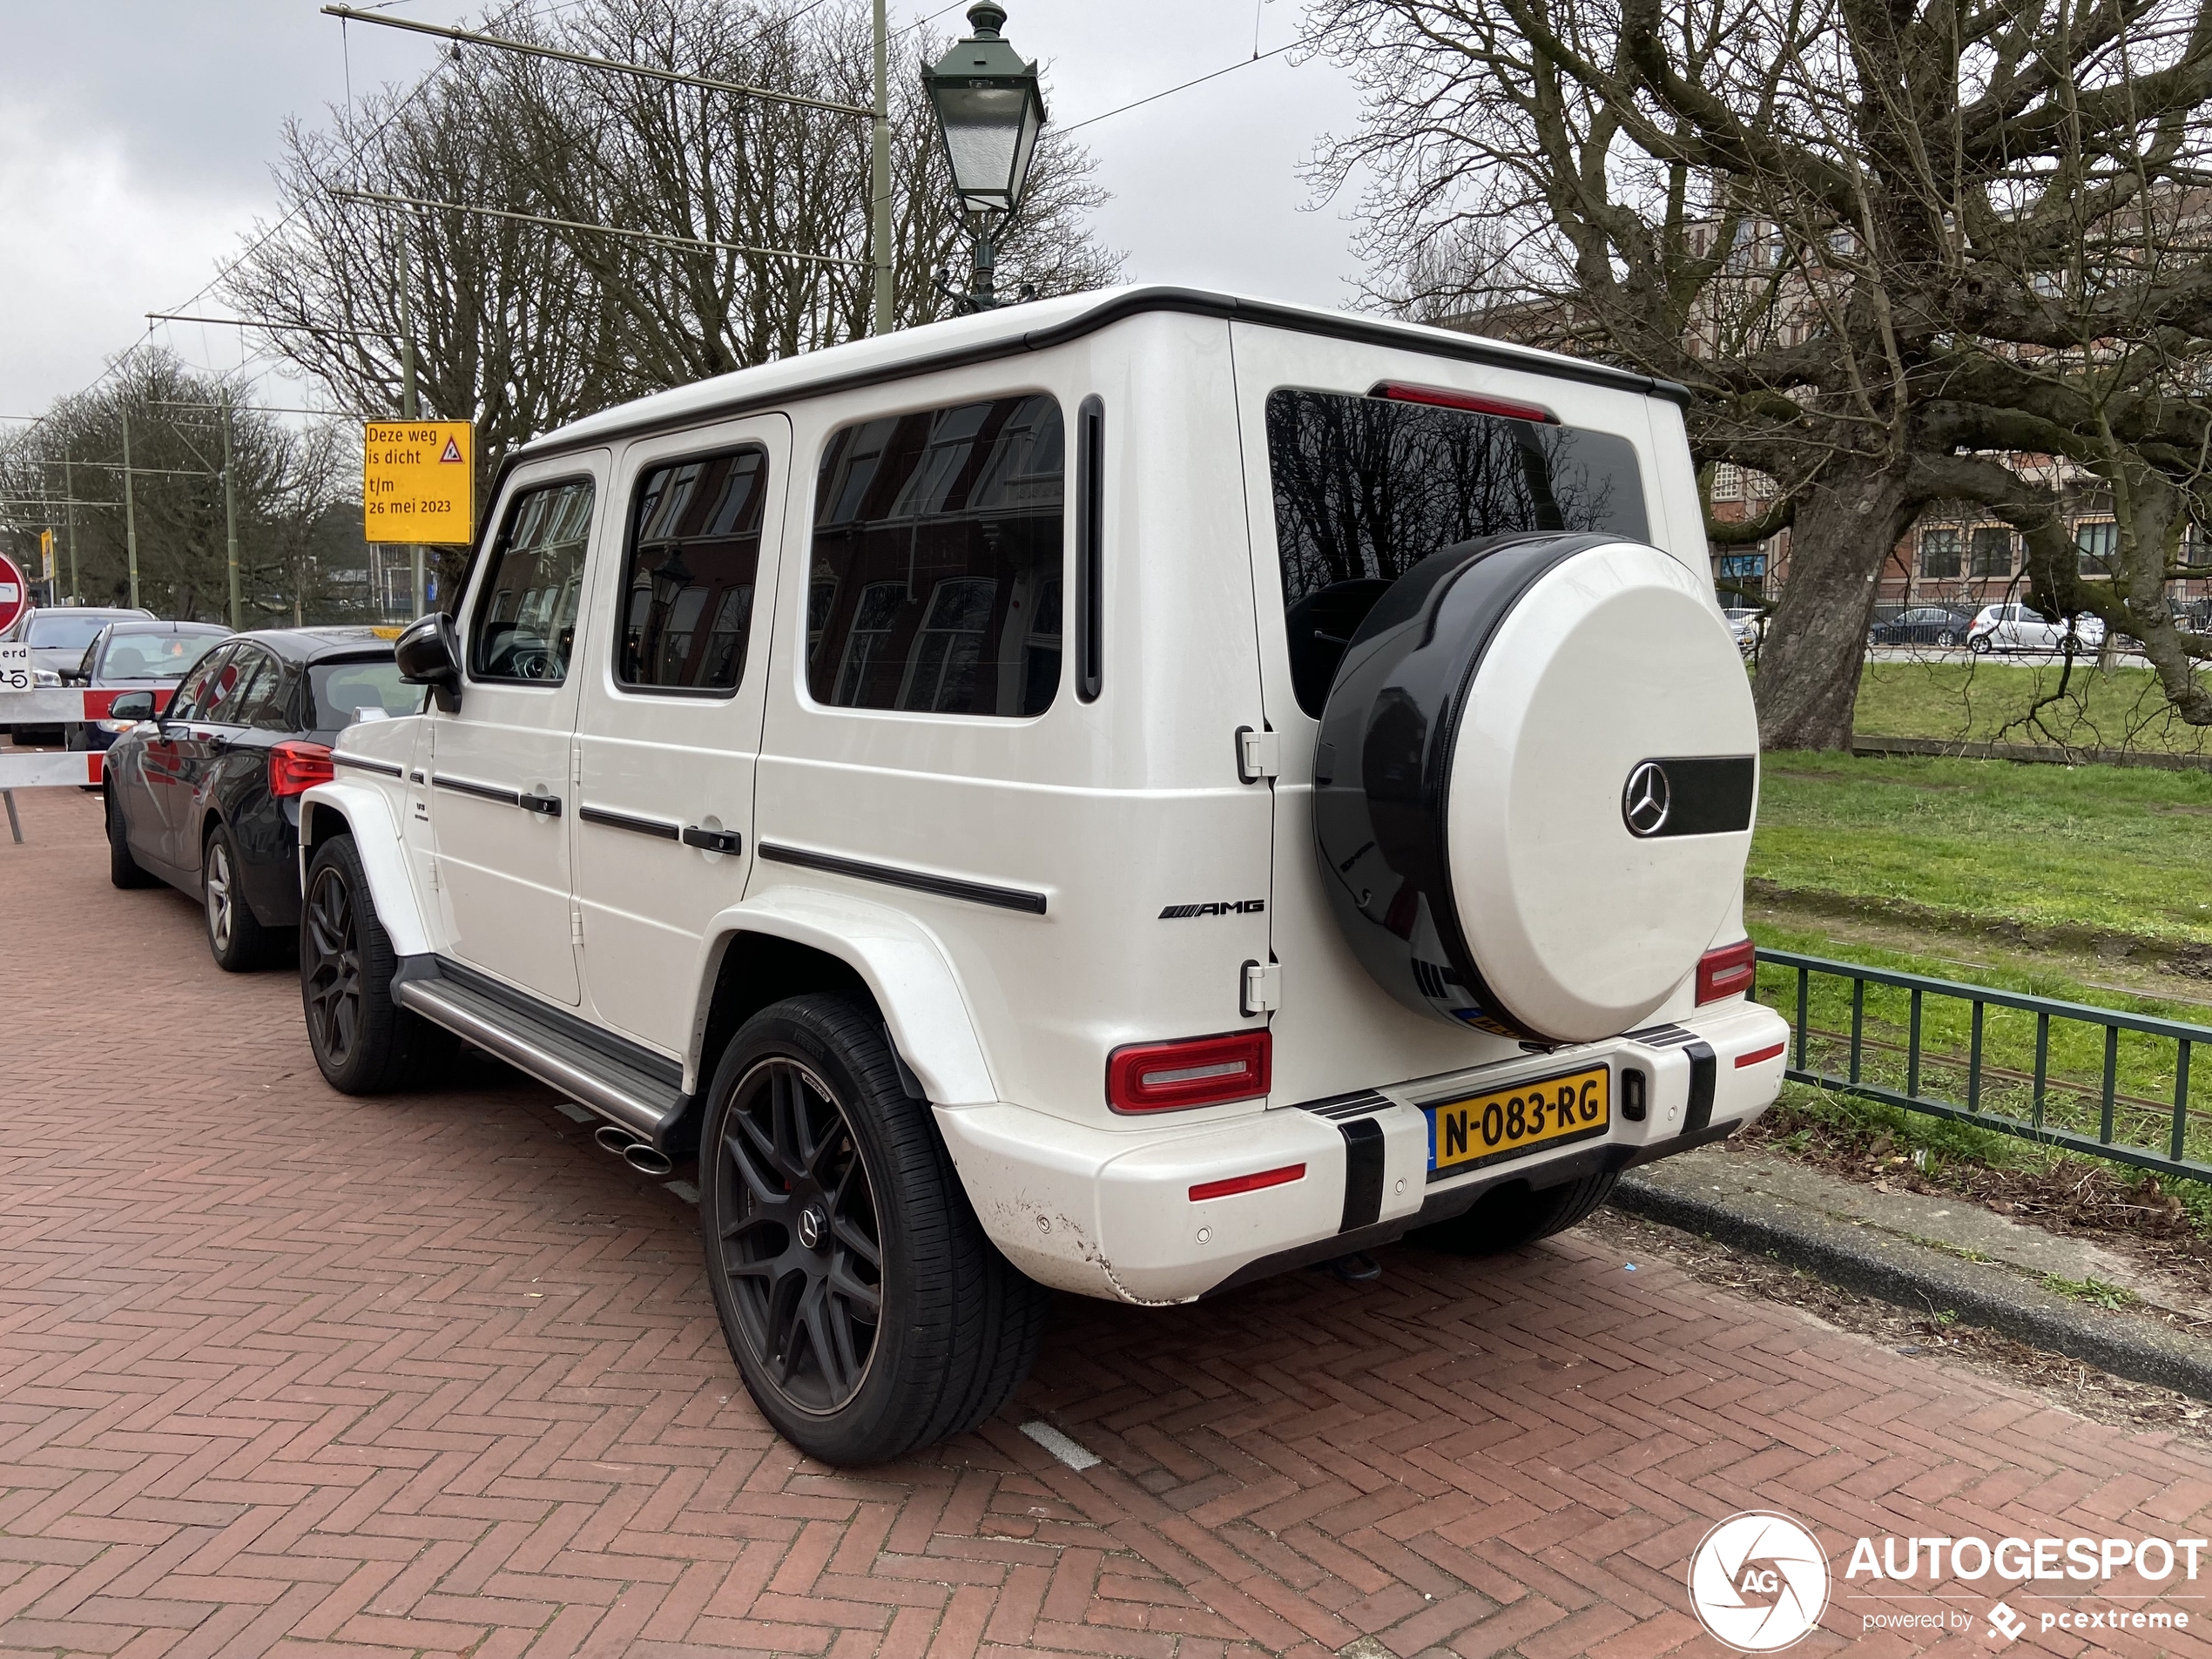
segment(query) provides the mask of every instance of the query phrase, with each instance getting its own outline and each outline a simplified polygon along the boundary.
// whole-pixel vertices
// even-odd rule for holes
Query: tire
[[[114,794],[106,792],[104,807],[105,831],[111,852],[111,881],[115,887],[126,890],[149,888],[159,885],[158,879],[138,865],[128,846],[126,833],[120,820]]]
[[[1957,641],[1955,633],[1948,630],[1938,633],[1933,643],[1939,648],[1949,649],[1956,646]]]
[[[1971,653],[1976,656],[1986,656],[1991,653],[1993,646],[1986,635],[1970,637],[1968,646]]]
[[[452,1035],[394,1003],[390,988],[397,958],[376,914],[362,865],[350,835],[339,835],[318,846],[308,870],[300,934],[300,972],[308,1038],[319,1068],[328,1082],[342,1093],[359,1096],[389,1092],[425,1080],[435,1069],[450,1064],[458,1047]]]
[[[1537,1191],[1516,1182],[1487,1195],[1462,1215],[1409,1232],[1409,1241],[1449,1253],[1476,1258],[1507,1252],[1577,1225],[1609,1197],[1618,1179],[1616,1174],[1602,1173]]]
[[[802,1452],[835,1467],[877,1464],[973,1427],[1003,1406],[1034,1364],[1050,1296],[1010,1265],[983,1233],[937,1133],[927,1103],[907,1095],[878,1017],[849,997],[818,993],[788,1000],[756,1015],[730,1042],[709,1089],[699,1156],[700,1216],[709,1280],[728,1345],[750,1394],[772,1425]]]
[[[203,914],[211,952],[218,966],[227,973],[253,972],[268,965],[277,954],[279,940],[256,919],[238,880],[240,863],[230,831],[219,825],[209,835],[204,846],[202,879]]]

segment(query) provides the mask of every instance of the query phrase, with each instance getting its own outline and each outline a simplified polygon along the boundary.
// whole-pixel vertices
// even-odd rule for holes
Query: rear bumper
[[[1730,1134],[1771,1104],[1783,1078],[1788,1027],[1770,1008],[1739,1001],[1684,1022],[1602,1042],[1347,1096],[1188,1127],[1161,1121],[1127,1130],[1091,1129],[1012,1103],[938,1109],[936,1116],[979,1218],[999,1248],[1028,1276],[1055,1288],[1143,1305],[1180,1302],[1397,1238],[1410,1228],[1460,1213],[1488,1190],[1518,1181],[1540,1188],[1669,1156]],[[1615,1117],[1605,1136],[1431,1181],[1426,1104],[1602,1063],[1611,1069]],[[1298,1166],[1298,1175],[1256,1190],[1194,1199],[1192,1188]],[[1642,1122],[1622,1116],[1622,1071],[1644,1072],[1648,1108]]]

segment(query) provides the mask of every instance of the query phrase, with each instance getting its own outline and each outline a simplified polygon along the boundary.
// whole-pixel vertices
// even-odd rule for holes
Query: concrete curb
[[[1844,1223],[1804,1209],[1763,1212],[1723,1198],[1677,1190],[1642,1171],[1622,1176],[1609,1202],[1617,1210],[1783,1261],[1836,1285],[1920,1312],[1954,1312],[1960,1320],[2095,1366],[2115,1376],[2212,1400],[2212,1344],[2136,1317],[2099,1310],[2049,1291],[2003,1265],[1962,1260],[1869,1227]]]

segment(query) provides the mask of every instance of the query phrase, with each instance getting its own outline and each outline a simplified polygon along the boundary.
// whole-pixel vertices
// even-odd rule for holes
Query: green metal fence
[[[2212,1077],[2191,1075],[2194,1049],[2212,1043],[2212,1028],[1786,952],[1761,950],[1756,996],[1791,1022],[1789,1079],[2171,1176],[2212,1182]]]

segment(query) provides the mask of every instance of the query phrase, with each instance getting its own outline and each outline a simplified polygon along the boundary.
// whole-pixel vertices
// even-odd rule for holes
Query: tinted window
[[[573,647],[593,501],[592,484],[580,480],[524,491],[510,503],[475,603],[470,644],[470,673],[479,679],[555,685],[563,680]]]
[[[1301,708],[1318,718],[1345,644],[1386,586],[1428,555],[1458,543],[1497,534],[1534,530],[1602,531],[1639,541],[1649,538],[1642,485],[1633,447],[1623,438],[1591,431],[1374,397],[1278,389],[1267,400],[1267,434],[1294,687]]]
[[[1060,618],[1063,536],[1062,423],[1056,401],[1041,395],[976,402],[843,428],[829,441],[819,475],[809,590],[808,688],[817,701],[843,706],[1009,717],[1036,715],[1051,705],[1060,678]]]
[[[202,658],[200,664],[189,673],[177,690],[168,711],[173,718],[185,718],[193,716],[207,693],[210,682],[217,671],[233,653],[217,651]]]
[[[335,731],[358,720],[397,718],[421,712],[425,688],[404,683],[392,658],[318,662],[309,664],[308,679],[314,706],[314,729]]]
[[[98,678],[104,679],[173,679],[180,678],[224,637],[213,634],[148,633],[121,633],[110,636],[95,670]]]
[[[673,463],[650,470],[639,482],[631,513],[616,677],[620,684],[644,688],[730,690],[742,678],[759,562],[768,458],[755,446],[729,455]]]
[[[295,683],[293,672],[276,659],[255,651],[259,664],[249,685],[227,705],[222,717],[226,723],[273,731],[288,731],[293,729],[291,694]]]
[[[243,724],[240,712],[251,705],[259,681],[274,667],[263,653],[242,646],[230,653],[220,662],[195,711],[195,718],[212,723]]]

